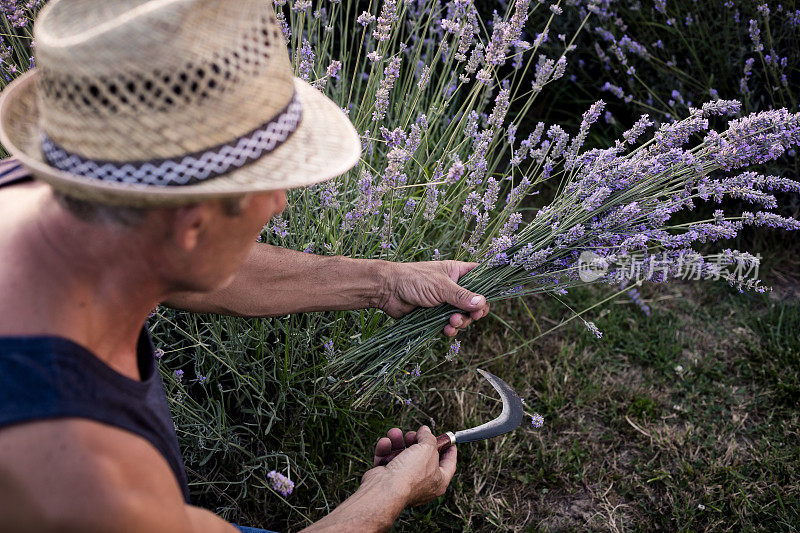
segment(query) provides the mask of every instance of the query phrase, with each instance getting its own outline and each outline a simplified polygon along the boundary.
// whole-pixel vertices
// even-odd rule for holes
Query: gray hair
[[[111,224],[126,228],[136,228],[147,215],[151,208],[110,205],[77,198],[66,195],[62,192],[54,190],[54,196],[61,206],[70,213],[83,221],[94,224]],[[244,196],[225,198],[220,200],[225,215],[231,217],[239,216],[245,207]]]

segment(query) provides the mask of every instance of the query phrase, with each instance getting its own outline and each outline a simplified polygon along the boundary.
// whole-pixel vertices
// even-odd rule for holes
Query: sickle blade
[[[496,419],[473,428],[455,432],[455,443],[465,443],[494,437],[512,431],[520,425],[523,417],[523,408],[522,401],[514,390],[505,382],[492,374],[481,369],[477,369],[499,393],[503,403],[502,412]]]

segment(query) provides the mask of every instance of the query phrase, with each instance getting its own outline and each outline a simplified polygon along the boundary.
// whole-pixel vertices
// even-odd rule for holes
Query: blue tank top
[[[72,417],[94,420],[126,430],[143,437],[159,451],[169,464],[182,490],[185,501],[189,503],[188,483],[175,431],[160,376],[155,363],[153,346],[147,330],[143,327],[137,343],[137,361],[141,381],[131,379],[117,372],[83,347],[67,339],[53,336],[0,337],[0,430],[6,426],[39,420]],[[0,161],[0,187],[29,180],[30,177],[14,158]]]

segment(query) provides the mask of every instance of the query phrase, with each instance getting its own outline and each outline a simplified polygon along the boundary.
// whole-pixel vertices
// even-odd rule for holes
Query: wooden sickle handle
[[[446,433],[438,436],[437,439],[437,448],[440,453],[446,450],[450,447],[455,444],[455,436],[451,431]]]
[[[451,431],[438,436],[436,442],[439,453],[445,451],[455,443],[455,436]],[[388,455],[382,458],[378,465],[379,466],[385,466],[399,454],[404,450],[396,450],[398,451],[393,451]]]

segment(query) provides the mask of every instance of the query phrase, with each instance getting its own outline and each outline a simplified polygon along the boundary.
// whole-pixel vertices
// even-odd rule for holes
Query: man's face
[[[256,240],[265,224],[274,216],[283,212],[287,204],[286,190],[279,190],[263,193],[253,194],[244,199],[244,205],[241,214],[236,216],[222,215],[228,221],[221,221],[220,227],[223,243],[226,247],[226,252],[220,254],[220,258],[230,271],[220,286],[228,285],[244,262],[255,244]],[[228,226],[227,231],[222,231],[224,226]]]
[[[235,215],[227,214],[221,202],[210,203],[203,207],[207,210],[202,227],[197,234],[197,245],[187,252],[181,281],[186,283],[187,287],[177,287],[176,290],[210,291],[222,288],[230,283],[248,256],[262,228],[271,218],[284,210],[287,202],[285,189],[249,195],[243,199],[241,212]]]

